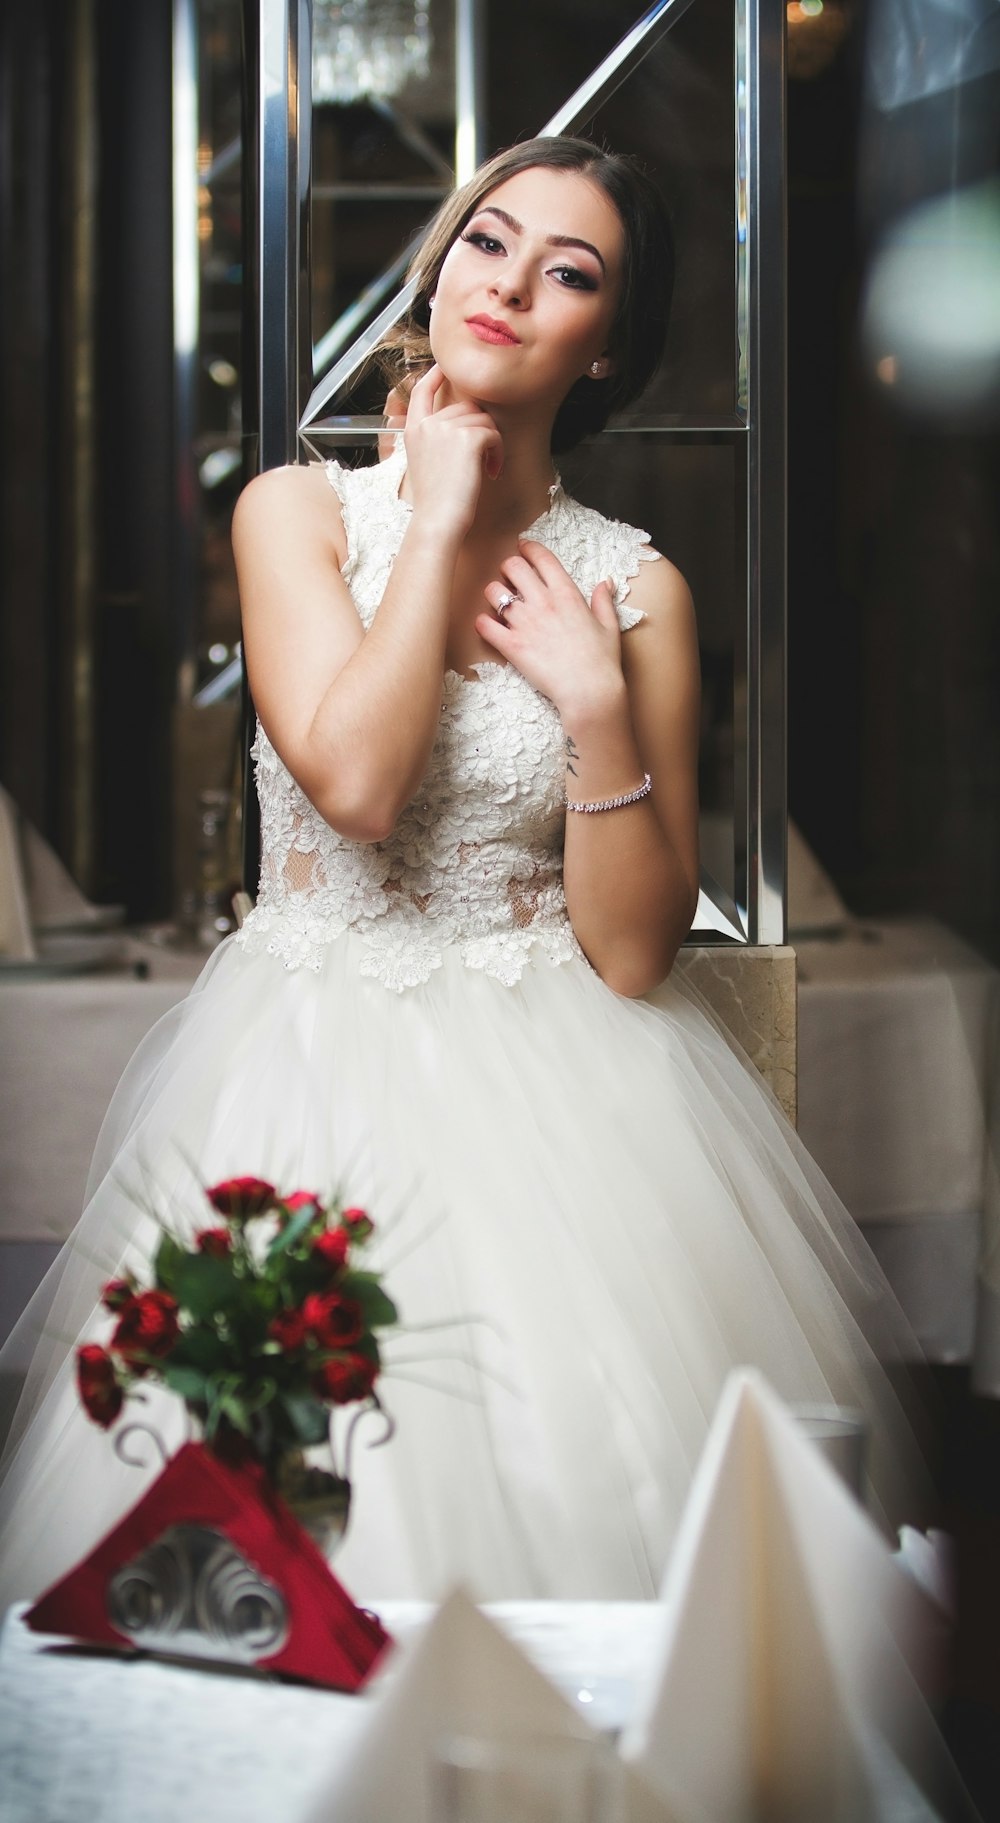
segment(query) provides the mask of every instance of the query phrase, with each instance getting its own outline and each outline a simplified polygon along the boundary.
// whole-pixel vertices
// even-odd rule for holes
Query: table
[[[4,1823],[175,1823],[181,1818],[218,1823],[297,1823],[338,1749],[351,1743],[371,1700],[231,1673],[181,1669],[149,1659],[133,1663],[29,1632],[17,1607],[9,1611],[0,1640],[0,1785]],[[625,1720],[632,1690],[650,1670],[662,1617],[656,1603],[509,1602],[486,1608],[545,1674],[568,1693],[599,1673]],[[396,1640],[404,1641],[429,1611],[425,1603],[380,1603],[379,1613]]]
[[[977,1283],[977,1264],[1000,1224],[995,1159],[1000,1126],[1000,974],[955,934],[932,920],[904,919],[861,923],[853,921],[829,937],[797,938],[799,1131],[802,1139],[860,1225],[880,1259],[930,1359],[942,1362],[973,1359],[980,1389],[1000,1394],[1000,1287]]]

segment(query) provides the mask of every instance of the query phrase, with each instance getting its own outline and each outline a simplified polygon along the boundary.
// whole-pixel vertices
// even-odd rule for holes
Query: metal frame
[[[784,76],[784,0],[736,0],[737,246],[737,386],[732,413],[692,420],[673,414],[644,415],[627,421],[609,435],[650,434],[682,440],[731,442],[742,451],[745,495],[747,713],[745,803],[747,866],[745,940],[751,944],[780,944],[785,938],[786,868],[786,555]],[[311,0],[245,0],[247,75],[254,113],[256,182],[251,202],[259,301],[252,336],[258,423],[250,444],[255,471],[298,460],[301,442],[354,443],[375,440],[382,420],[320,416],[348,391],[378,340],[407,307],[411,293],[403,284],[316,383],[313,379],[308,324],[309,93],[298,77],[309,68]],[[657,0],[541,130],[541,136],[567,133],[584,126],[695,0]],[[456,0],[456,175],[461,182],[482,158],[482,0]],[[336,347],[395,282],[404,266],[405,255],[360,299],[345,333],[336,325]]]

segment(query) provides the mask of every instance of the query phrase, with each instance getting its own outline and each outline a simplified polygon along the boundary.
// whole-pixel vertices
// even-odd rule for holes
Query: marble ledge
[[[764,946],[752,948],[727,948],[704,945],[685,948],[679,954],[674,970],[707,1001],[713,1012],[758,1069],[794,1126],[797,1113],[797,991],[795,950],[789,946]]]

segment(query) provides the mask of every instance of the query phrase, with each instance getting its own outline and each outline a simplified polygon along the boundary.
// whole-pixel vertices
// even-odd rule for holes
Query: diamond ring
[[[499,598],[496,607],[497,616],[505,623],[505,617],[517,597],[508,591],[504,591]]]

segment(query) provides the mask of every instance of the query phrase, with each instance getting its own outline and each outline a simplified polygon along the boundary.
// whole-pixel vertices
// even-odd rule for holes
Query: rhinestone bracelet
[[[566,810],[588,814],[613,810],[630,805],[644,798],[651,792],[652,786],[651,776],[646,772],[642,785],[628,793],[603,800],[584,802],[566,800]]]

